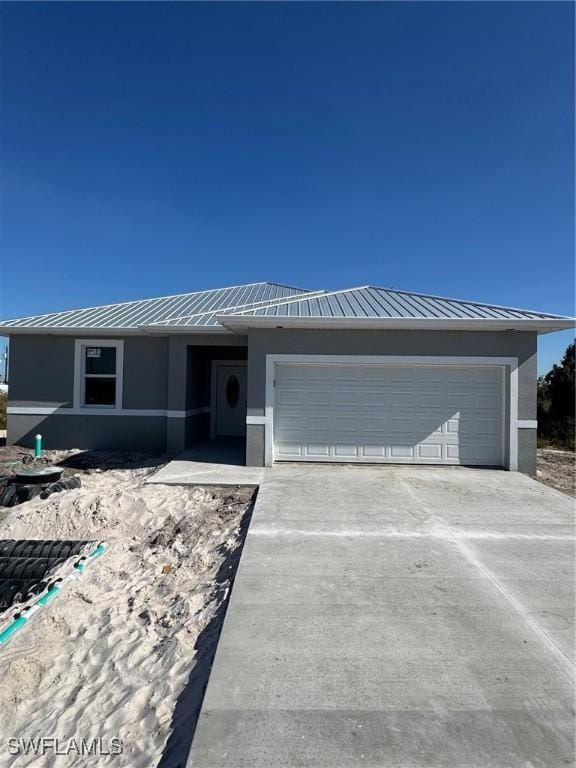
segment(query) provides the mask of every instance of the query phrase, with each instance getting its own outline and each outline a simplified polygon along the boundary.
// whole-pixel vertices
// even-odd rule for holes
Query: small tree
[[[560,365],[554,365],[552,370],[538,380],[538,431],[539,437],[542,441],[573,450],[575,446],[575,438],[576,422],[575,418],[576,404],[575,369],[575,345],[573,342],[566,351]]]

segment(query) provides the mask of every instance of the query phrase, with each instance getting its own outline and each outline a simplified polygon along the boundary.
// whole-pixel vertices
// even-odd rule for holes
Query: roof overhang
[[[77,337],[82,336],[95,336],[99,338],[105,336],[143,335],[143,331],[138,328],[112,328],[90,327],[61,327],[27,326],[23,327],[13,326],[0,326],[0,335],[4,336],[27,335],[59,335],[69,335]]]
[[[151,324],[140,326],[140,330],[146,334],[155,333],[160,333],[163,335],[172,335],[176,334],[181,335],[196,335],[200,334],[204,335],[223,334],[231,335],[232,331],[220,325],[202,326],[179,326],[171,325]]]
[[[249,316],[217,315],[218,322],[236,333],[245,333],[249,328],[298,329],[358,329],[375,330],[379,329],[398,330],[457,330],[494,331],[530,331],[542,334],[576,327],[576,319],[570,318],[540,319],[518,319],[434,318],[381,318],[313,317]]]
[[[431,318],[360,318],[338,317],[297,317],[232,315],[217,315],[218,326],[181,326],[153,324],[129,328],[55,327],[33,326],[20,327],[0,326],[0,336],[29,335],[88,337],[92,336],[103,337],[165,335],[219,335],[244,334],[250,328],[293,329],[414,330],[424,330],[525,331],[543,334],[576,328],[576,319],[570,318],[537,319]]]
[[[0,326],[0,336],[37,335],[87,337],[91,336],[102,337],[135,336],[148,336],[154,334],[165,335],[195,335],[199,334],[206,335],[231,335],[232,331],[220,325],[214,326],[189,326],[144,325],[130,328],[62,327],[29,326],[23,327]]]

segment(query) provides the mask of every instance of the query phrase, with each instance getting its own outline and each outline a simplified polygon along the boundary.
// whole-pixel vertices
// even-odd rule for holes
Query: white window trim
[[[265,427],[265,466],[271,466],[274,461],[274,401],[275,365],[280,364],[311,365],[371,365],[375,366],[396,365],[418,366],[429,365],[501,366],[508,371],[509,389],[509,425],[508,469],[516,472],[518,468],[518,357],[432,356],[376,356],[334,355],[266,354],[266,372]]]
[[[74,355],[74,376],[73,409],[82,411],[105,412],[114,412],[122,410],[123,388],[124,350],[124,340],[98,339],[76,339]],[[83,369],[83,350],[87,347],[112,347],[116,348],[115,401],[115,406],[99,405],[86,405],[83,401],[84,378]]]

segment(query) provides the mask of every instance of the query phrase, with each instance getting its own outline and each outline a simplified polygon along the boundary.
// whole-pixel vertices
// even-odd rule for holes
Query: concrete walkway
[[[524,476],[503,471],[437,468],[319,466],[278,466],[266,470],[240,564],[188,763],[193,768],[346,768],[360,766],[399,768],[526,768],[571,766],[574,758],[573,704],[574,534],[572,500]]]
[[[148,479],[147,483],[154,483],[178,485],[239,486],[245,485],[256,486],[261,482],[264,472],[263,468],[245,466],[244,449],[245,439],[224,439],[202,442],[185,451]]]

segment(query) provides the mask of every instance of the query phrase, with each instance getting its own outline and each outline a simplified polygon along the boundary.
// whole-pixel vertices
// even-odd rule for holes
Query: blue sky
[[[39,3],[0,4],[2,61],[1,316],[8,317],[268,279],[307,287],[338,288],[366,283],[568,314],[574,313],[573,75],[574,7],[568,2],[457,3]],[[545,372],[560,356],[572,337],[570,332],[541,337],[539,369]]]

